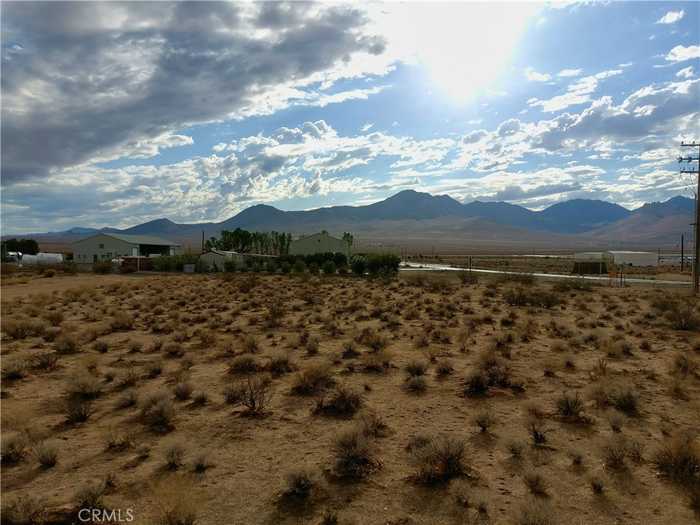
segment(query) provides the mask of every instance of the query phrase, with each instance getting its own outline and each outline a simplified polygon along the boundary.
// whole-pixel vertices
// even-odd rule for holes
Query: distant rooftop
[[[133,244],[163,246],[180,246],[180,244],[159,237],[144,235],[135,235],[116,233],[111,233],[103,232],[86,238],[86,239],[97,235],[105,235]],[[83,239],[75,242],[80,242],[85,239]]]

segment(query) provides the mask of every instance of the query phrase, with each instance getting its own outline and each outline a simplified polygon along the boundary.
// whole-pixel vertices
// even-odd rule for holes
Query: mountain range
[[[446,195],[433,195],[406,189],[380,202],[362,206],[335,206],[304,211],[283,211],[268,205],[255,205],[222,222],[179,224],[165,218],[154,220],[125,229],[76,227],[66,231],[21,235],[49,243],[68,243],[99,232],[150,235],[164,237],[195,248],[200,246],[202,234],[207,238],[238,227],[255,231],[285,231],[297,235],[326,230],[332,233],[353,232],[356,238],[366,243],[400,246],[434,246],[456,248],[462,245],[530,247],[534,248],[600,246],[666,248],[677,245],[682,232],[690,239],[694,200],[679,196],[664,202],[649,203],[633,210],[601,200],[577,199],[561,202],[537,211],[504,202],[473,202],[464,204]]]

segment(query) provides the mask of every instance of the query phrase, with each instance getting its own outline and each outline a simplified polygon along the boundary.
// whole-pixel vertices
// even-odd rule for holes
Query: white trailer
[[[616,265],[627,266],[658,266],[658,254],[653,252],[631,251],[608,251],[612,260]]]

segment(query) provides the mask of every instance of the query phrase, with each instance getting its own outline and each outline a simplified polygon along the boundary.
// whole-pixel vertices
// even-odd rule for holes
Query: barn
[[[74,262],[79,263],[93,263],[99,261],[125,257],[164,255],[175,255],[181,253],[181,246],[174,242],[153,236],[110,233],[101,233],[80,240],[73,243]]]
[[[324,231],[319,233],[300,237],[290,243],[289,252],[290,255],[310,255],[318,253],[342,253],[349,257],[350,255],[350,244],[344,240],[334,237]]]

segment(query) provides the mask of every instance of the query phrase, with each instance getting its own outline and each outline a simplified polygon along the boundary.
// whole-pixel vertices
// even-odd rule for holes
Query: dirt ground
[[[83,508],[129,511],[134,523],[269,524],[456,524],[460,523],[569,524],[697,524],[700,499],[700,372],[700,326],[696,306],[677,291],[608,288],[479,278],[478,283],[463,275],[414,275],[388,280],[330,277],[237,274],[226,276],[188,275],[82,275],[32,279],[2,286],[2,523],[19,523],[31,516],[48,523],[71,523]]]

